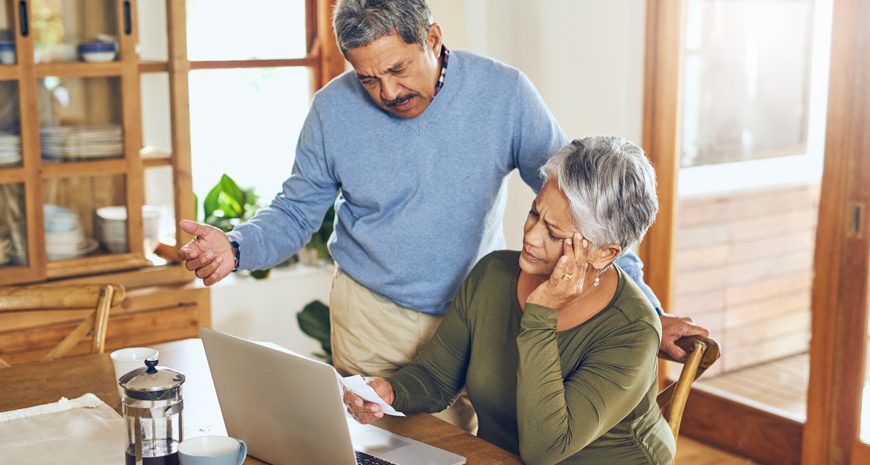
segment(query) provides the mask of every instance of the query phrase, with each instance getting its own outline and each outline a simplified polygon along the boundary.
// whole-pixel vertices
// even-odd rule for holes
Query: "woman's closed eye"
[[[554,235],[551,229],[547,226],[547,234],[550,240],[554,242],[559,242],[564,240],[564,238]],[[529,210],[528,214],[530,218],[534,220],[539,220],[540,215],[534,208]]]

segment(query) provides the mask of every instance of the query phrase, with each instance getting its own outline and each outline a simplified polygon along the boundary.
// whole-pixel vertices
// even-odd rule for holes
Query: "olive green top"
[[[484,257],[467,277],[437,332],[413,362],[387,378],[395,390],[394,407],[403,412],[437,412],[451,404],[464,386],[479,418],[479,437],[520,455],[526,464],[671,464],[675,449],[675,441],[657,405],[657,356],[661,335],[660,320],[650,303],[630,278],[617,267],[619,283],[614,297],[605,309],[576,328],[556,332],[557,310],[529,304],[522,311],[517,299],[519,252],[499,251]]]

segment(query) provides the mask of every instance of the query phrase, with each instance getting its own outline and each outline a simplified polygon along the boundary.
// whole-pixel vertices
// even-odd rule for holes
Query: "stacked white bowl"
[[[45,204],[43,209],[46,240],[46,253],[49,261],[63,260],[81,256],[94,250],[97,243],[92,239],[86,238],[78,215],[75,211],[52,204]]]
[[[101,243],[112,253],[124,253],[128,251],[127,220],[127,211],[125,206],[110,206],[96,209],[97,223],[97,235]],[[143,206],[142,212],[143,222],[143,235],[146,251],[153,251],[159,243],[159,227],[161,215],[161,208],[152,206]]]

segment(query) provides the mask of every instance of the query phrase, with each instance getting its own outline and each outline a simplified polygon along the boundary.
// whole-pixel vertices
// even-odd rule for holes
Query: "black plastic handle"
[[[123,5],[124,25],[124,33],[129,36],[132,32],[132,19],[131,4],[129,0],[125,0]]]
[[[27,9],[27,4],[26,0],[21,0],[19,3],[19,13],[20,29],[22,37],[27,37],[29,34],[29,25]]]

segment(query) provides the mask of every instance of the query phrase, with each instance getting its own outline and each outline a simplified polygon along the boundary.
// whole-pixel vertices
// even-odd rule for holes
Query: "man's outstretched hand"
[[[183,220],[178,224],[182,230],[196,237],[179,249],[178,254],[184,261],[185,266],[189,271],[194,271],[197,277],[202,279],[204,284],[208,286],[216,283],[231,273],[234,267],[234,256],[229,239],[223,231],[212,226],[188,220]]]
[[[685,351],[674,343],[679,339],[686,336],[699,335],[706,338],[710,333],[706,328],[693,324],[693,320],[689,317],[670,316],[666,314],[660,315],[662,327],[662,341],[660,350],[680,362],[685,362],[688,355]]]

